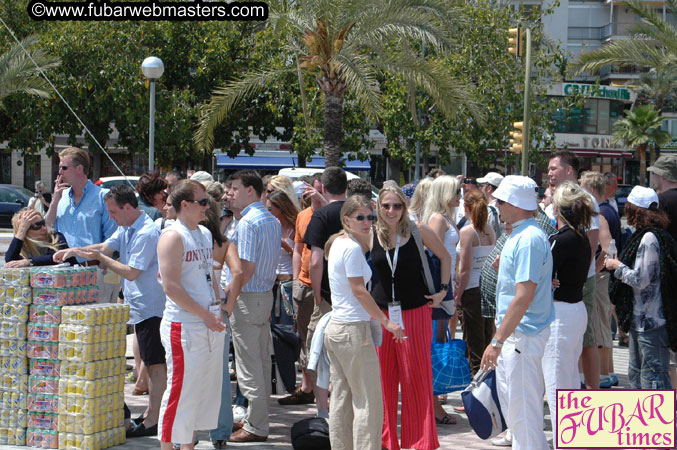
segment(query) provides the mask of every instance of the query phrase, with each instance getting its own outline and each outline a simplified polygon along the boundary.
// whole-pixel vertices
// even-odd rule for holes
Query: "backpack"
[[[329,428],[326,419],[318,417],[311,417],[299,421],[293,424],[291,430],[291,439],[293,450],[331,450],[331,446],[329,436]]]

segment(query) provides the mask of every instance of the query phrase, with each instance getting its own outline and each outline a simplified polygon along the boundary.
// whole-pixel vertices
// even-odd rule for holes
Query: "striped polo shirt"
[[[279,258],[281,242],[281,226],[279,222],[264,206],[261,202],[254,202],[242,210],[242,217],[237,226],[237,234],[236,239],[239,256],[242,260],[246,260],[255,263],[255,271],[253,277],[242,287],[242,292],[263,292],[271,290],[276,279],[276,270]]]

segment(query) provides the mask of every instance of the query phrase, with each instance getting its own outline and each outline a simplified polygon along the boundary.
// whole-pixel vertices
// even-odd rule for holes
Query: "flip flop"
[[[456,424],[457,422],[456,418],[455,417],[448,414],[444,414],[446,415],[439,419],[436,416],[435,421],[437,424],[446,425]]]
[[[463,405],[459,405],[461,406],[453,407],[454,411],[461,413],[464,413],[465,411],[465,410]]]

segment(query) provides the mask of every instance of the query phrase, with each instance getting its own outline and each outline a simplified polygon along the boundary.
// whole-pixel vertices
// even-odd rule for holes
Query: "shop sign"
[[[661,146],[661,149],[677,149],[677,139],[673,139],[671,142],[663,146]]]
[[[629,89],[623,87],[605,86],[599,86],[590,84],[564,83],[562,87],[562,91],[564,96],[582,95],[588,98],[597,98],[627,101],[633,101],[636,94]]]
[[[608,135],[585,135],[563,134],[558,133],[556,136],[557,147],[561,147],[566,146],[572,149],[580,148],[583,149],[610,150],[627,150],[627,147],[621,142],[614,142],[613,137]]]

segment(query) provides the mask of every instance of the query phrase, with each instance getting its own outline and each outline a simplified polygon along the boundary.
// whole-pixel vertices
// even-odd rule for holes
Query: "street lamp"
[[[144,60],[141,67],[144,76],[150,80],[150,108],[149,131],[149,172],[154,172],[154,132],[155,110],[155,81],[161,77],[164,71],[163,61],[156,57],[151,56],[145,59]]]

